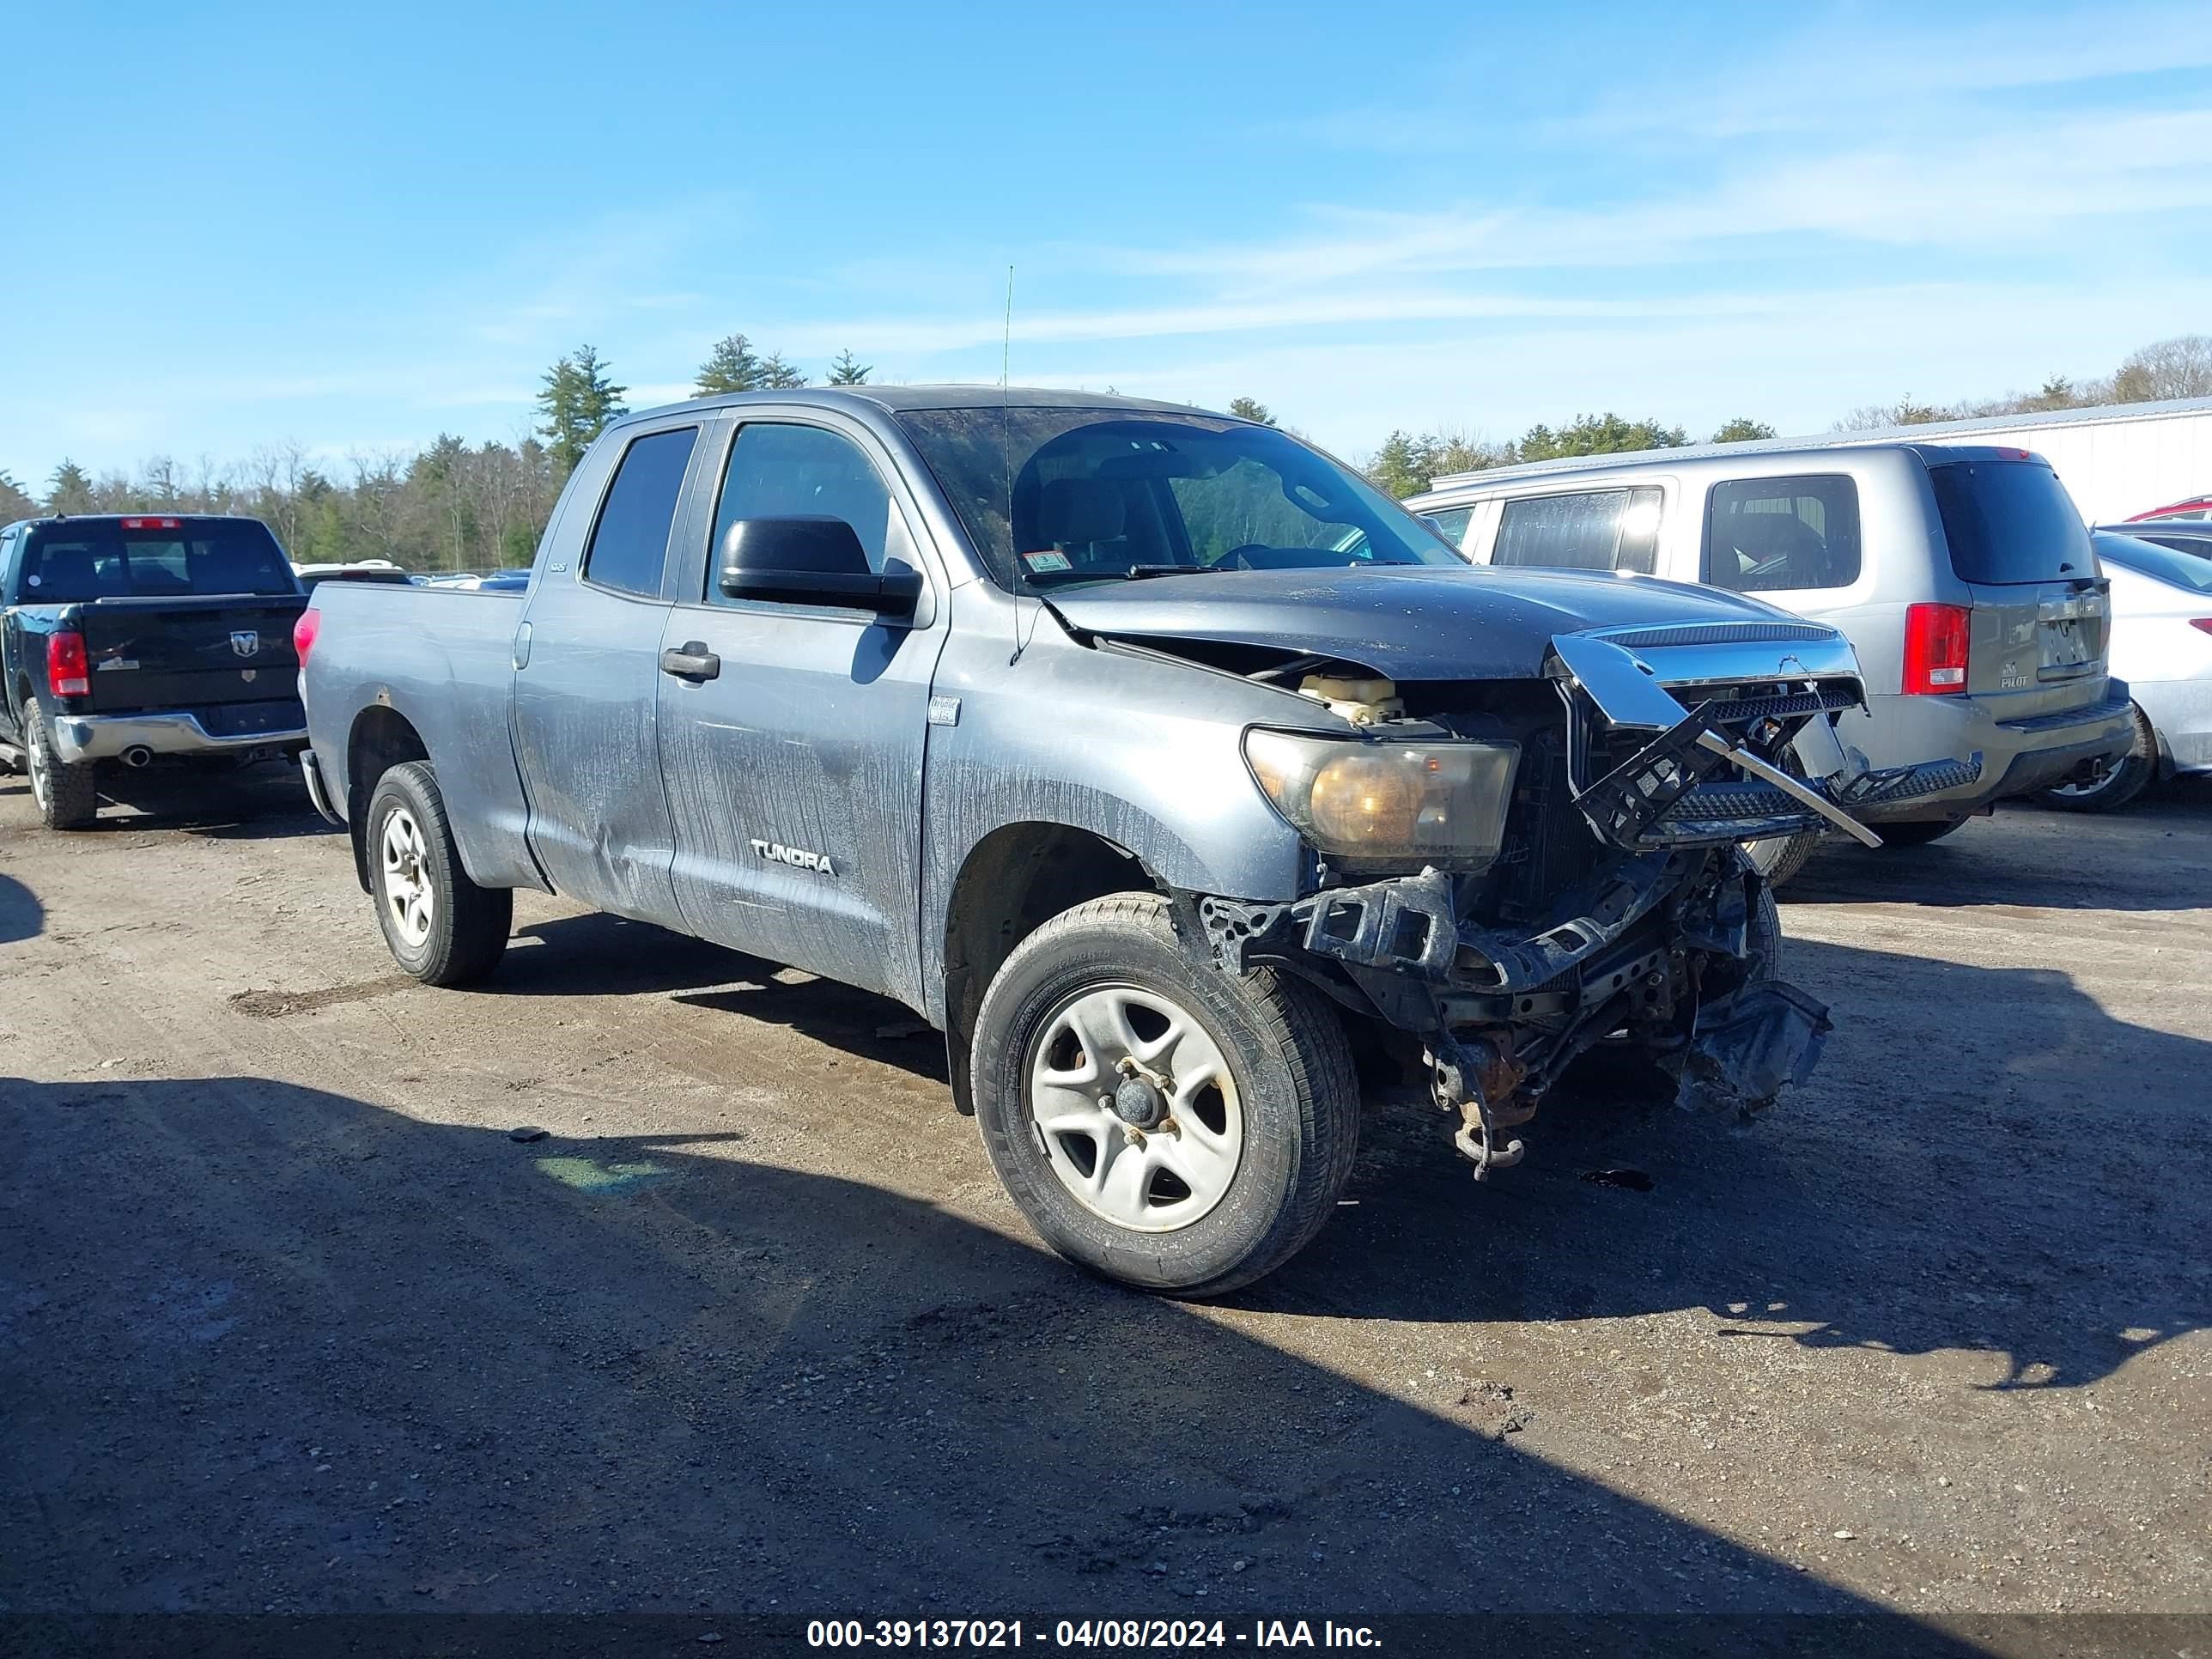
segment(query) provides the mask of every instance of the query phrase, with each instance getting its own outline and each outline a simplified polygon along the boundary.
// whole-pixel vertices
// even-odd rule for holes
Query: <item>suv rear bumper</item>
[[[1871,805],[1855,812],[1869,823],[1956,820],[2002,799],[2028,794],[2064,781],[2085,763],[2118,759],[2133,744],[2130,693],[2126,682],[2112,678],[2098,704],[2018,721],[2002,721],[1970,697],[1893,696],[1870,699],[1870,724],[1845,716],[1838,731],[1847,746],[1862,746],[1876,766],[1893,757],[1983,754],[1983,769],[1978,781],[1892,805]]]
[[[196,712],[178,711],[117,715],[58,715],[51,722],[55,750],[60,760],[73,763],[120,757],[137,750],[153,755],[239,755],[258,750],[280,750],[307,742],[306,726],[219,734],[210,731]]]

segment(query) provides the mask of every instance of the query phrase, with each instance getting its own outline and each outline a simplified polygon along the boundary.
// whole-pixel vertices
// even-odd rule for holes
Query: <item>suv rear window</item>
[[[1929,471],[1954,573],[1966,582],[2019,584],[2094,574],[2097,568],[2087,529],[2078,510],[2051,466],[2039,461],[1963,460],[1930,464]]]
[[[1740,592],[1847,587],[1859,578],[1862,568],[1859,507],[1855,481],[1844,474],[1728,480],[1715,485],[1709,500],[1705,580]]]
[[[114,520],[68,520],[33,527],[23,558],[18,598],[25,604],[66,604],[117,598],[149,598],[233,594],[286,595],[301,591],[274,537],[265,526],[255,520],[148,518],[133,524]]]
[[[1618,489],[1515,499],[1505,501],[1491,558],[1492,565],[1629,571],[1648,574],[1653,572],[1663,493],[1657,488]]]

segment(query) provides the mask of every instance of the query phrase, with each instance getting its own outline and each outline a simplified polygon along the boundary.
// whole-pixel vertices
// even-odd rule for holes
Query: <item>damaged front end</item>
[[[1962,768],[1950,761],[1875,775],[1850,766],[1837,740],[1832,719],[1863,696],[1849,644],[1819,625],[1776,622],[1556,636],[1543,684],[1395,688],[1414,713],[1376,734],[1413,744],[1444,736],[1514,749],[1518,757],[1492,857],[1373,879],[1322,858],[1316,890],[1293,902],[1268,905],[1200,896],[1195,916],[1219,964],[1232,972],[1271,959],[1419,1042],[1434,1103],[1456,1118],[1454,1142],[1480,1177],[1522,1158],[1521,1128],[1576,1059],[1604,1042],[1630,1047],[1672,1076],[1682,1106],[1747,1117],[1809,1074],[1832,1025],[1821,1004],[1775,976],[1779,934],[1772,902],[1739,845],[1753,838],[1831,829],[1880,845],[1848,808],[1953,787]]]

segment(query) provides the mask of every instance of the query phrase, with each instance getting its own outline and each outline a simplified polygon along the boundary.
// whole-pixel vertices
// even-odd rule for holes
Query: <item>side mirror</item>
[[[885,617],[912,617],[923,591],[921,573],[902,564],[872,571],[854,527],[840,518],[811,515],[741,520],[731,524],[721,543],[720,592],[728,598],[866,610]]]

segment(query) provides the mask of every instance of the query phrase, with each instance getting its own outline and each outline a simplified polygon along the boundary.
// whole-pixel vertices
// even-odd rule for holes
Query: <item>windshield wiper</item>
[[[1149,563],[1136,563],[1128,567],[1125,574],[1125,580],[1134,580],[1154,577],[1187,574],[1218,574],[1217,566]]]

